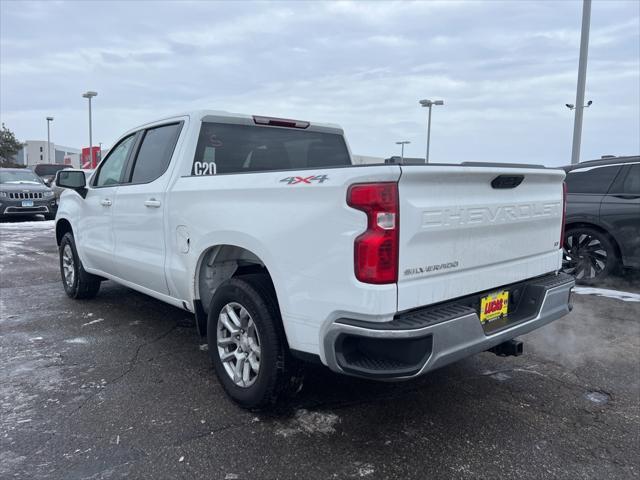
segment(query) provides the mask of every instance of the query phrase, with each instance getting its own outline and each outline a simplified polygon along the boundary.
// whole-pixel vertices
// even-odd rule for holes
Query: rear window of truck
[[[306,131],[298,129],[226,124],[221,123],[203,122],[199,136],[191,174],[198,176],[228,173],[238,173],[340,166],[351,165],[349,154],[342,135],[329,133]]]

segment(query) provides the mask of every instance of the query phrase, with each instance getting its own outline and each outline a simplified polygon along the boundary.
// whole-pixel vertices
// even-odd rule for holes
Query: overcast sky
[[[417,105],[420,98],[444,99],[446,106],[433,108],[431,161],[457,162],[466,160],[560,164],[570,163],[573,114],[563,105],[575,102],[582,1],[350,2],[120,2],[53,2],[32,3],[1,0],[0,5],[1,39],[0,104],[2,121],[22,140],[46,139],[46,116],[53,115],[52,142],[77,148],[88,144],[87,103],[80,95],[88,89],[100,92],[94,100],[94,143],[112,144],[123,131],[154,118],[191,109],[206,108],[341,124],[354,154],[381,156],[400,154],[394,141],[409,140],[405,156],[424,156],[426,141],[426,110]],[[585,112],[582,159],[596,158],[604,154],[640,154],[640,3],[636,1],[593,0],[586,99],[595,102]]]

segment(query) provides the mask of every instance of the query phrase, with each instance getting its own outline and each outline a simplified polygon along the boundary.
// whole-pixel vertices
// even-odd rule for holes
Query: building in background
[[[75,168],[80,168],[80,149],[54,144],[52,141],[50,145],[51,150],[50,157],[47,153],[47,141],[31,140],[26,140],[23,147],[16,155],[15,160],[16,163],[30,167],[43,163],[62,164],[70,165]]]
[[[78,168],[80,165],[80,153],[79,149],[78,149],[56,145],[55,152],[55,163],[69,165],[73,166],[74,168]]]

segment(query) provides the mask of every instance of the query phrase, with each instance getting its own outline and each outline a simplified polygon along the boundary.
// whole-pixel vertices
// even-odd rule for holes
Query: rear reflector
[[[361,282],[375,284],[383,284],[396,283],[398,276],[398,218],[399,214],[398,197],[398,187],[396,182],[383,182],[379,183],[357,184],[351,186],[348,191],[347,198],[348,205],[367,214],[367,230],[356,238],[354,245],[354,269],[356,278]]]
[[[277,118],[258,116],[253,116],[254,123],[261,125],[277,126],[281,127],[296,128],[305,129],[309,127],[310,123],[311,122],[288,119]]]

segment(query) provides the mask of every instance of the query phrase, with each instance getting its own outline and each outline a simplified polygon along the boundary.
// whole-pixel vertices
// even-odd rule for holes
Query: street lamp
[[[573,135],[571,164],[578,164],[580,159],[580,154],[584,105],[584,101],[586,82],[586,76],[591,12],[591,0],[583,0],[581,36],[579,56],[578,73],[574,120],[574,130]]]
[[[46,116],[47,124],[47,163],[51,163],[51,157],[50,153],[51,153],[50,132],[50,122],[54,120],[54,117],[52,117],[48,116],[47,118]],[[54,158],[54,162],[55,164],[55,160]]]
[[[575,110],[576,108],[574,104],[565,104],[566,107],[570,110]],[[593,101],[589,100],[586,105],[583,106],[583,108],[587,108],[591,106],[593,103]]]
[[[437,100],[433,101],[431,100],[426,99],[418,101],[422,107],[428,107],[429,111],[428,116],[427,142],[426,153],[426,163],[429,163],[430,135],[431,125],[431,111],[433,105],[444,105],[444,100]]]
[[[88,91],[81,95],[83,98],[87,98],[89,102],[89,162],[90,168],[93,168],[93,162],[92,141],[92,120],[91,101],[92,97],[99,95],[94,91]]]
[[[396,145],[401,145],[401,164],[403,163],[404,155],[404,145],[412,143],[409,141],[399,141],[394,143],[398,144]]]

